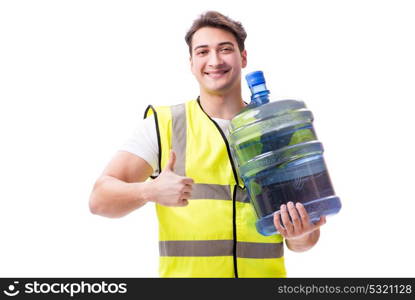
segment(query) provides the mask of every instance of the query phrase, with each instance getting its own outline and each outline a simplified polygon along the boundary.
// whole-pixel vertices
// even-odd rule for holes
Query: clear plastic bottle
[[[256,225],[258,232],[264,235],[272,235],[277,233],[273,220],[274,213],[278,211],[281,205],[291,201],[303,203],[313,223],[323,215],[337,214],[341,208],[341,201],[335,194],[323,156],[323,146],[317,139],[313,126],[313,115],[306,107],[303,101],[291,100],[269,102],[269,92],[266,87],[263,72],[257,71],[251,73],[246,76],[252,95],[250,104],[232,119],[229,138],[231,153],[239,174],[247,189],[258,218]]]

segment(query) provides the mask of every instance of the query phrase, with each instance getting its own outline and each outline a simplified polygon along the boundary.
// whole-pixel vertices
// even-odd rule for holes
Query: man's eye
[[[198,51],[197,54],[198,55],[203,55],[207,53],[209,51],[205,50],[200,50],[202,51]]]
[[[224,53],[230,52],[234,49],[227,47],[224,48],[223,49],[222,47],[221,52],[226,52]]]

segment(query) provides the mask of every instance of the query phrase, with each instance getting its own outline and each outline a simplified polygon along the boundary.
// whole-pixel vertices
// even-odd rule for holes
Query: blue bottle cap
[[[245,76],[246,79],[250,89],[252,89],[252,87],[258,85],[265,84],[265,80],[264,75],[262,71],[255,71],[250,73]]]
[[[254,105],[261,105],[265,104],[269,102],[268,94],[270,93],[268,89],[266,87],[264,75],[262,71],[257,71],[247,74],[245,77],[247,81],[249,87],[251,91],[251,104]]]

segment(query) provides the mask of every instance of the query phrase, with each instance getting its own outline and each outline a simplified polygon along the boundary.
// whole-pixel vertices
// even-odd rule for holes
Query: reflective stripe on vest
[[[145,114],[155,113],[159,137],[161,169],[165,166],[169,158],[170,148],[176,152],[176,162],[174,170],[176,174],[194,178],[192,194],[188,207],[167,207],[156,204],[159,223],[160,275],[164,277],[235,277],[234,266],[236,262],[239,277],[285,277],[285,270],[283,254],[284,249],[282,236],[278,235],[267,237],[260,235],[255,228],[256,216],[245,190],[237,186],[235,177],[223,137],[216,125],[205,113],[197,101],[190,101],[180,105],[157,107]]]
[[[202,241],[159,241],[160,256],[229,256],[233,255],[233,240],[206,240]],[[283,247],[282,243],[264,243],[242,242],[237,242],[237,256],[243,258],[279,258],[283,256]]]

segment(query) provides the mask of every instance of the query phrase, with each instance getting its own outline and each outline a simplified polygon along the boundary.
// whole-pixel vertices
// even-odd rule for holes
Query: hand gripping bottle
[[[284,100],[269,102],[269,92],[266,87],[263,72],[258,71],[245,75],[252,94],[250,104],[231,120],[229,142],[232,156],[238,172],[244,183],[258,218],[256,225],[258,232],[264,235],[272,235],[277,233],[273,220],[273,214],[278,211],[281,205],[290,202],[302,202],[309,215],[311,222],[315,222],[323,215],[330,215],[338,213],[341,208],[341,201],[335,194],[323,156],[323,146],[317,139],[313,126],[313,115],[306,107],[303,101],[291,100]]]

